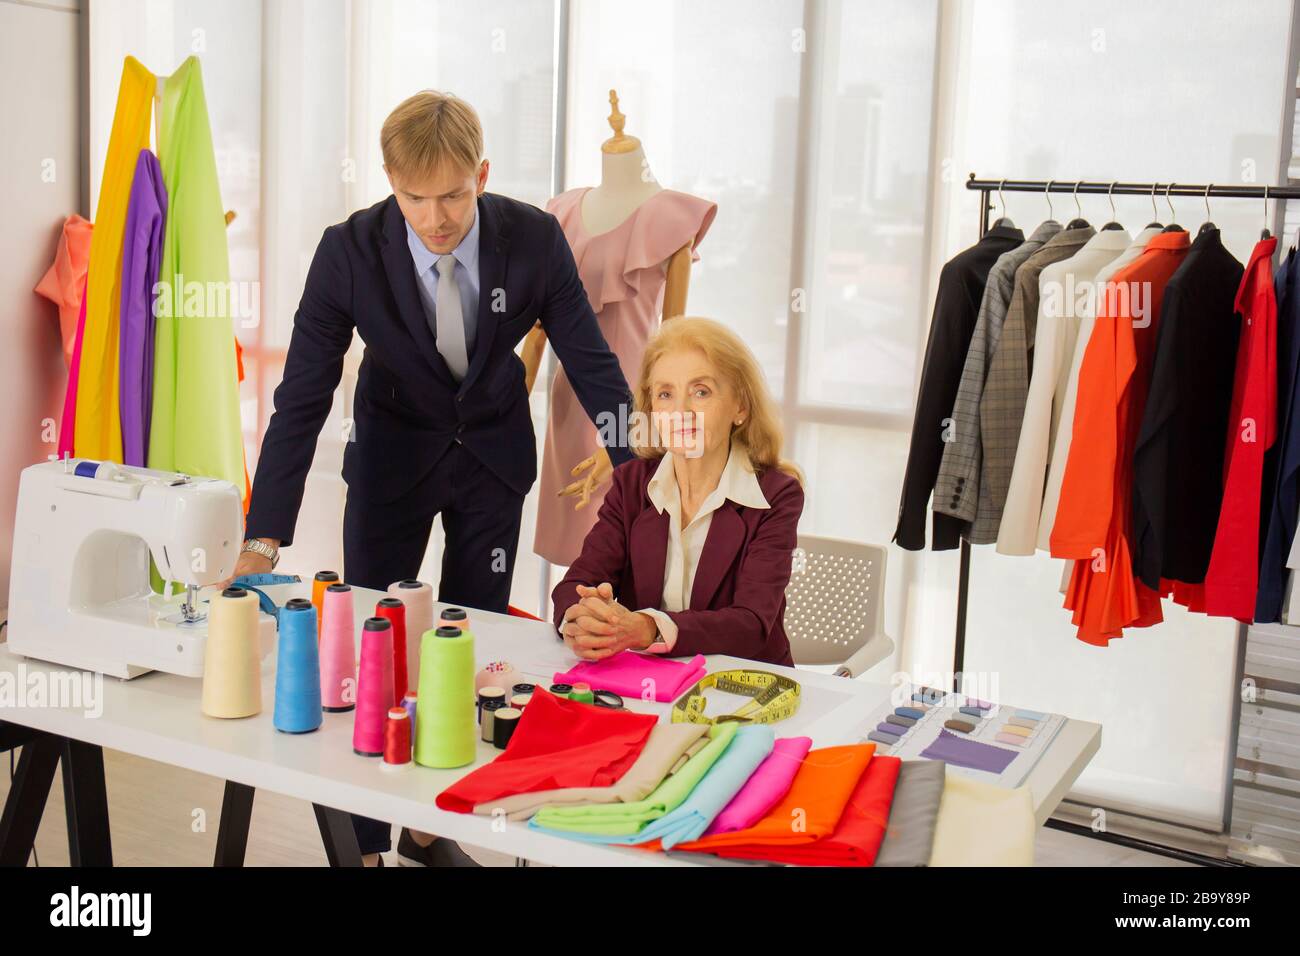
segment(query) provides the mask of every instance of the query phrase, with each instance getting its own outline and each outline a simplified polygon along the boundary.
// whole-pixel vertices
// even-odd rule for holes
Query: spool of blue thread
[[[303,733],[317,730],[322,724],[319,652],[316,629],[316,612],[311,602],[300,597],[288,601],[279,615],[277,653],[277,662],[273,724],[277,730],[288,733]]]

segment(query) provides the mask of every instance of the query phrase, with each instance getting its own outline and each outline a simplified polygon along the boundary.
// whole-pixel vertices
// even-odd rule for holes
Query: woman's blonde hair
[[[385,164],[391,173],[409,181],[433,174],[445,163],[470,173],[476,172],[483,158],[483,134],[477,113],[470,104],[451,94],[426,89],[406,99],[389,114],[381,129],[381,148]]]
[[[783,430],[776,404],[771,396],[756,358],[740,337],[725,325],[711,319],[699,317],[680,317],[664,321],[659,330],[648,343],[641,363],[639,380],[634,397],[636,410],[645,421],[652,420],[652,371],[657,361],[666,353],[694,349],[701,351],[735,393],[747,412],[741,426],[733,426],[732,436],[746,446],[752,465],[759,474],[773,467],[803,482],[803,476],[797,465],[782,458]],[[633,450],[637,456],[650,459],[661,458],[665,451],[650,428],[651,442],[647,444],[634,443]]]

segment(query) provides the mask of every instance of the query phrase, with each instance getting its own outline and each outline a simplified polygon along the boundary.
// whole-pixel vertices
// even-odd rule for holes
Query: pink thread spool
[[[387,714],[392,705],[392,624],[386,618],[372,617],[363,622],[360,665],[358,676],[356,710],[354,720],[353,751],[361,756],[374,757],[382,756],[384,751],[384,726]]]
[[[405,606],[406,661],[407,689],[412,690],[419,687],[419,667],[423,635],[435,627],[432,586],[427,583],[412,579],[406,579],[391,584],[388,589],[388,595],[401,601]]]
[[[353,596],[350,585],[339,583],[326,587],[323,598],[320,651],[322,709],[326,712],[344,712],[352,710],[356,704],[356,653]]]

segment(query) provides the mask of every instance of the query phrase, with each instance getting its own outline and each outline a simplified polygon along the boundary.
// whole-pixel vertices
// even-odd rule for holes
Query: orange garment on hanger
[[[1189,234],[1181,230],[1156,234],[1138,258],[1115,274],[1098,298],[1096,322],[1080,368],[1078,394],[1071,441],[1056,520],[1051,537],[1052,556],[1076,559],[1063,606],[1072,610],[1080,641],[1101,646],[1122,635],[1122,628],[1150,626],[1163,620],[1159,595],[1134,577],[1130,547],[1133,451],[1144,412],[1164,288],[1186,256],[1190,245]]]
[[[676,845],[675,850],[720,853],[727,848],[756,846],[787,847],[809,844],[832,836],[848,804],[874,755],[875,744],[869,743],[824,748],[811,751],[807,754],[786,795],[769,813],[749,828],[705,837]],[[659,849],[659,842],[644,845],[649,849]]]

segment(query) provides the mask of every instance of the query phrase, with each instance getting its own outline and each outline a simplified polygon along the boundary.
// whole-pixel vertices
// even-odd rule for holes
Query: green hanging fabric
[[[159,127],[159,155],[169,206],[164,236],[156,314],[153,389],[147,467],[228,480],[240,488],[247,505],[235,341],[231,320],[231,295],[226,227],[199,60],[191,55],[165,82]]]

